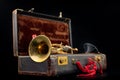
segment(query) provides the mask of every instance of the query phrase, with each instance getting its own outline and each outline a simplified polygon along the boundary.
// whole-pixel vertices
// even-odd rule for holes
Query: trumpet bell
[[[38,62],[42,62],[46,60],[49,56],[51,52],[51,42],[47,36],[43,35],[39,35],[37,36],[33,39],[30,41],[28,49],[29,55],[33,61]]]

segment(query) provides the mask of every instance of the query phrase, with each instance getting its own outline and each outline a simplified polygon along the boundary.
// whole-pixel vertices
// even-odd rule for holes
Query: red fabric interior
[[[19,54],[17,55],[28,55],[28,50],[29,42],[31,41],[32,37],[32,35],[46,35],[48,38],[49,36],[49,38],[52,43],[56,43],[60,44],[61,42],[65,45],[70,45],[69,36],[69,27],[67,23],[60,21],[51,20],[47,19],[40,18],[26,15],[19,14],[17,15],[17,19],[18,35],[18,46]]]

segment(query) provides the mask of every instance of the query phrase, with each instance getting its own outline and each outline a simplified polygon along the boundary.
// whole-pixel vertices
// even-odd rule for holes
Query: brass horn
[[[39,35],[37,36],[30,41],[28,49],[29,55],[33,61],[38,62],[42,62],[46,60],[49,56],[51,52],[51,42],[47,36],[43,35]]]

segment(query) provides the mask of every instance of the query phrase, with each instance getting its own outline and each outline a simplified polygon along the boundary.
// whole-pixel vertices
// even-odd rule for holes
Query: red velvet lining
[[[31,42],[32,36],[33,35],[44,35],[48,36],[50,40],[52,43],[56,43],[60,44],[62,41],[63,45],[70,45],[69,36],[69,25],[67,23],[59,21],[52,20],[46,19],[35,17],[24,15],[20,14],[19,13],[17,17],[18,37],[18,49],[20,53],[18,54],[21,55],[28,55],[28,47],[30,40]]]

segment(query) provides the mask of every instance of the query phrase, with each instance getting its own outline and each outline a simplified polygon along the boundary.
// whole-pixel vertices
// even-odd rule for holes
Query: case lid
[[[51,43],[56,43],[60,44],[62,41],[63,45],[68,45],[72,46],[72,41],[71,24],[71,19],[69,18],[67,18],[55,16],[39,13],[26,11],[22,9],[16,9],[14,10],[13,10],[12,14],[13,30],[13,50],[14,56],[24,56],[28,55],[28,48],[29,44],[32,39],[32,36],[37,35],[45,35],[50,38]]]

